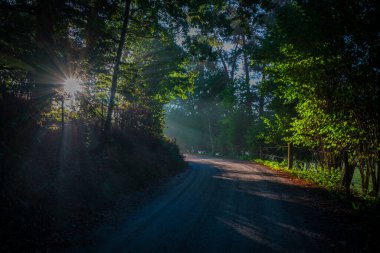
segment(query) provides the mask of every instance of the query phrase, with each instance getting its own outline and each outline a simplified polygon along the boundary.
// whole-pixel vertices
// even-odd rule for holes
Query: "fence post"
[[[293,145],[290,141],[288,144],[288,169],[291,169],[293,166]]]

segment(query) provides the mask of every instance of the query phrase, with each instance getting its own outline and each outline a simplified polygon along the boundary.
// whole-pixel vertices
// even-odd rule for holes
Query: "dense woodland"
[[[196,0],[192,1],[116,0],[0,0],[0,155],[1,227],[11,232],[2,236],[8,243],[0,247],[2,251],[52,245],[57,248],[65,247],[74,236],[88,230],[107,216],[107,212],[126,193],[149,186],[155,179],[173,175],[186,166],[176,144],[185,152],[203,150],[213,155],[247,156],[266,159],[268,154],[282,157],[289,143],[294,146],[294,153],[300,160],[316,160],[316,170],[337,175],[336,187],[343,186],[350,195],[354,173],[358,172],[362,194],[378,197],[380,185],[379,150],[379,91],[380,59],[379,2],[374,0],[269,1],[265,0],[242,1]]]

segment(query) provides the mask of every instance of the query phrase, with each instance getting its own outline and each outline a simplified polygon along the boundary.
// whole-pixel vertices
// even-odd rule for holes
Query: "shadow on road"
[[[357,245],[351,240],[350,236],[340,232],[349,229],[332,215],[320,208],[315,202],[316,197],[314,191],[293,183],[294,182],[264,167],[246,162],[188,156],[187,158],[192,168],[179,178],[174,179],[159,193],[133,214],[129,216],[126,222],[112,232],[103,236],[99,252],[256,252],[353,252],[358,251]]]

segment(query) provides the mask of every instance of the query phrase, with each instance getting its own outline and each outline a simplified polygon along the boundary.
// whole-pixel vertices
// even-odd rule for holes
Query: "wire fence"
[[[292,168],[294,169],[305,170],[316,169],[320,166],[320,162],[321,152],[317,150],[310,149],[301,147],[292,146],[291,149]],[[289,146],[274,146],[272,147],[263,147],[261,153],[252,154],[253,158],[272,161],[282,163],[285,165],[288,165],[289,153]]]

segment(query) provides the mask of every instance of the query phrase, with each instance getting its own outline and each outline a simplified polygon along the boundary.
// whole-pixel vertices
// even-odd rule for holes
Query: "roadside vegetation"
[[[329,190],[339,190],[336,188],[340,185],[341,175],[341,170],[337,169],[325,170],[320,167],[316,167],[305,169],[302,168],[298,169],[289,169],[287,166],[287,161],[281,162],[281,163],[273,161],[263,160],[259,159],[255,159],[254,162],[265,165],[271,168],[276,170],[285,172],[299,178],[305,179],[321,187],[325,188]]]
[[[341,169],[335,169],[327,170],[320,167],[304,168],[295,168],[289,169],[287,161],[279,162],[267,160],[255,159],[253,161],[256,163],[264,165],[278,171],[284,172],[296,178],[305,180],[320,188],[325,189],[337,200],[349,203],[350,204],[349,209],[352,211],[375,211],[379,206],[379,202],[377,197],[363,192],[360,183],[360,175],[358,174],[354,175],[352,186],[352,193],[348,199],[345,191],[341,184],[342,173]]]

